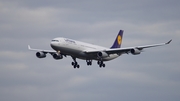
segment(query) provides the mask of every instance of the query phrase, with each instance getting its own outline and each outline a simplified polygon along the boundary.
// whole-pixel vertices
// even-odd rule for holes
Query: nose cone
[[[55,44],[56,43],[52,42],[50,44],[51,47],[55,46]]]
[[[56,49],[58,46],[59,41],[54,39],[53,39],[50,44],[50,46],[54,49]]]

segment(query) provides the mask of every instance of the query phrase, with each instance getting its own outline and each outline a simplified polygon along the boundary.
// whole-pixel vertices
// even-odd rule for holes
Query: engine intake
[[[98,57],[103,58],[110,56],[105,52],[98,52],[97,55]]]
[[[45,58],[46,56],[47,55],[43,52],[37,52],[36,55],[38,58]]]
[[[60,54],[55,53],[55,54],[52,55],[54,59],[58,60],[63,58],[64,57]]]
[[[130,52],[134,55],[137,55],[141,53],[141,50],[140,50],[136,48],[133,49],[132,48]]]

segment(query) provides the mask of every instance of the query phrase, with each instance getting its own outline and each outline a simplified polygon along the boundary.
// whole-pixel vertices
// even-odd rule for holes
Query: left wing
[[[85,53],[90,54],[97,54],[99,52],[105,52],[109,55],[110,54],[120,54],[118,55],[123,54],[127,53],[125,54],[132,53],[134,55],[140,54],[144,48],[149,48],[154,47],[161,46],[169,44],[172,40],[169,41],[165,43],[155,44],[151,45],[139,46],[134,47],[120,48],[108,49],[100,51],[85,51]]]
[[[52,50],[48,50],[36,49],[31,48],[29,44],[28,46],[28,49],[34,51],[38,51],[46,53],[56,53],[56,51]]]
[[[29,44],[28,46],[28,49],[33,51],[37,51],[36,56],[39,58],[45,58],[47,53],[51,54],[52,55],[54,59],[59,60],[57,59],[62,59],[64,55],[65,57],[66,55],[59,52],[57,52],[53,50],[49,50],[35,49],[31,48]]]

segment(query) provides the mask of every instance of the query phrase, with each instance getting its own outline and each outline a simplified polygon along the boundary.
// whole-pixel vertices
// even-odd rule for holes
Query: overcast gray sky
[[[180,28],[180,1],[178,0],[88,0],[48,0],[0,0],[0,83],[0,101],[180,101],[180,95]],[[81,67],[80,69],[74,69],[71,65],[72,59],[68,57],[61,60],[55,60],[49,55],[44,59],[37,59],[34,52],[26,49],[28,44],[35,48],[46,49],[51,49],[49,44],[51,39],[61,36],[100,45],[107,47],[111,46],[120,28],[124,30],[123,42],[122,47],[126,47],[150,44],[166,42],[173,38],[172,44],[161,47],[148,49],[138,56],[128,55],[124,55],[110,62],[106,62],[106,68],[99,68],[95,61],[91,67],[86,66],[86,61],[78,60]]]

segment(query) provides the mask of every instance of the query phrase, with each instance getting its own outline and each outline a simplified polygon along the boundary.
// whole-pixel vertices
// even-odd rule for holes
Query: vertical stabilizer
[[[111,49],[114,48],[120,48],[122,43],[123,33],[125,31],[121,30],[120,30],[115,40],[113,45],[112,45]]]

